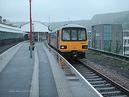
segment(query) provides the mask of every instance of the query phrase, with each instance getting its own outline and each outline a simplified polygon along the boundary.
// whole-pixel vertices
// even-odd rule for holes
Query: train
[[[50,31],[52,32],[48,34],[48,45],[49,45],[60,53],[64,56],[68,58],[70,57],[71,58],[78,58],[80,59],[85,58],[85,53],[88,49],[88,37],[87,32],[85,27],[77,24],[69,24],[65,25],[52,31]]]
[[[25,39],[26,33],[25,34],[22,30],[21,32],[21,29],[14,27],[9,26],[2,24],[0,24],[0,46],[2,46],[15,43],[23,41]]]

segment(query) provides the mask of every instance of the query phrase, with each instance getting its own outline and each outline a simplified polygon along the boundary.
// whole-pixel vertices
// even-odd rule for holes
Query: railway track
[[[14,44],[5,45],[0,47],[0,54],[7,50],[13,46],[17,44],[18,43],[14,43]]]
[[[120,85],[110,79],[102,74],[101,74],[97,71],[83,63],[79,61],[72,61],[74,60],[70,61],[72,60],[68,61],[72,64],[72,67],[73,65],[75,69],[76,68],[83,76],[97,91],[105,97],[129,97],[129,90],[126,89]]]
[[[95,69],[88,66],[80,61],[76,60],[72,61],[74,60],[66,60],[84,77],[99,93],[104,97],[129,97],[129,90],[126,89],[120,85],[110,79],[97,71]],[[69,76],[75,76],[69,67],[72,67],[67,65],[66,66],[67,62],[66,64],[64,61],[65,65],[63,65],[61,66],[68,77]],[[55,50],[50,47],[54,52],[56,52],[55,55],[55,57],[57,57],[58,60],[59,58],[57,56],[58,56],[57,52]]]

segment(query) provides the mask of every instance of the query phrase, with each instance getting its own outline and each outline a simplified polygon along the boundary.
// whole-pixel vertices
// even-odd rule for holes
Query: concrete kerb
[[[71,69],[75,74],[77,77],[78,75],[78,77],[85,85],[88,89],[90,91],[92,91],[90,92],[97,96],[94,97],[104,97],[90,84],[77,70],[65,59],[58,53],[58,55],[60,55],[60,57],[64,60],[65,60],[65,61]],[[93,90],[94,90],[94,91],[93,92]]]
[[[37,52],[37,48],[35,46],[34,55],[34,68],[32,78],[31,84],[30,93],[29,97],[39,97],[39,61]]]
[[[1,73],[6,66],[16,53],[22,45],[24,42],[20,42],[22,43],[19,43],[16,45],[10,48],[6,51],[1,54],[0,57],[0,71]]]

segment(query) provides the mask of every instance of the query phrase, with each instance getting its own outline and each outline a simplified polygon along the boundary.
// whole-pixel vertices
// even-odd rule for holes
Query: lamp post
[[[30,52],[30,58],[32,58],[32,22],[31,9],[31,0],[29,0],[29,3],[30,7],[29,5],[30,9],[30,31],[29,36],[30,44],[29,48]]]
[[[34,23],[32,23],[32,37],[33,43],[35,39],[34,30]]]

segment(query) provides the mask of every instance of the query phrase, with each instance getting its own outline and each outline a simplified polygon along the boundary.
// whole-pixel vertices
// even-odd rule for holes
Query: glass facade
[[[92,26],[92,47],[96,49],[99,49],[107,51],[116,53],[121,54],[123,51],[123,47],[122,49],[123,43],[123,29],[121,24],[98,24],[100,25],[96,25]],[[127,33],[126,36],[128,35]]]
[[[103,42],[104,46],[103,45],[104,49],[104,50],[109,51],[111,51],[111,47],[112,33],[112,29],[111,25],[104,25],[104,31],[103,35],[104,41],[103,40],[104,44]]]
[[[111,51],[111,40],[104,40],[104,50],[109,51]]]
[[[92,36],[91,34],[92,42],[92,47],[95,48],[96,48],[96,31],[95,26],[92,26]]]
[[[88,47],[92,47],[92,35],[90,30],[88,33]]]
[[[112,38],[112,29],[111,25],[104,25],[104,40],[111,40]]]

